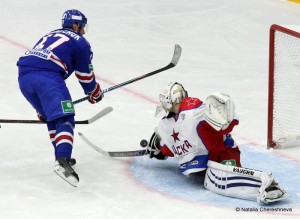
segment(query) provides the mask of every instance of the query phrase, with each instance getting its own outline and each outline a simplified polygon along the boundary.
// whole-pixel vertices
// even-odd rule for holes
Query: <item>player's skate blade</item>
[[[70,165],[70,163],[65,159],[67,158],[57,158],[55,163],[54,172],[63,179],[71,185],[75,187],[77,187],[78,181],[79,183],[79,178],[77,174]]]

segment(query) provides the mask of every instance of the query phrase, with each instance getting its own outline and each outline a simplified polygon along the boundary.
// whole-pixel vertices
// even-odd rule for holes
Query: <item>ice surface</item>
[[[46,127],[42,125],[1,124],[0,135],[0,218],[77,218],[142,219],[221,218],[281,218],[300,215],[299,202],[300,192],[296,185],[300,178],[300,148],[293,148],[277,151],[266,151],[267,121],[268,42],[270,24],[299,25],[300,15],[300,5],[281,0],[215,0],[211,1],[197,0],[167,0],[163,1],[131,0],[108,0],[72,1],[2,0],[0,4],[1,24],[0,37],[1,83],[0,105],[1,119],[36,119],[34,111],[18,90],[16,61],[26,49],[32,47],[42,35],[60,26],[60,18],[65,10],[73,8],[81,10],[88,17],[89,31],[86,36],[92,46],[94,54],[94,69],[104,89],[167,65],[172,57],[174,45],[179,44],[183,49],[181,59],[175,68],[116,90],[106,93],[104,100],[96,105],[91,105],[87,102],[76,105],[76,120],[88,119],[106,106],[114,106],[114,112],[90,125],[76,126],[76,132],[81,131],[92,141],[106,150],[114,151],[123,150],[138,150],[140,139],[149,138],[158,120],[154,116],[159,92],[171,81],[177,81],[183,84],[191,96],[203,99],[211,92],[220,91],[231,94],[235,101],[241,122],[233,134],[241,146],[243,162],[248,166],[272,171],[280,183],[286,186],[291,195],[291,199],[283,204],[277,206],[292,208],[292,212],[235,212],[237,207],[260,207],[255,203],[221,197],[203,189],[195,179],[188,179],[178,173],[175,161],[170,160],[164,163],[143,158],[125,159],[108,159],[87,146],[76,133],[73,154],[77,161],[76,169],[80,177],[78,188],[73,188],[62,180],[53,172],[54,160],[53,149],[49,141]],[[74,100],[85,96],[76,78],[72,76],[67,82]]]

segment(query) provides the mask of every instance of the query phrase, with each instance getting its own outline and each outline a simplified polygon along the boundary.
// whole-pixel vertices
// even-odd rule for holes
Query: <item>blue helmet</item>
[[[72,28],[73,24],[76,23],[77,23],[80,28],[87,24],[87,19],[85,15],[79,11],[74,9],[69,10],[65,11],[62,17],[62,27],[68,27]]]

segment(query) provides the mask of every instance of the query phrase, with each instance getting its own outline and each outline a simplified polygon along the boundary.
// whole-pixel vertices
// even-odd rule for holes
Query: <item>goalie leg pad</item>
[[[209,190],[215,193],[226,196],[233,197],[250,200],[256,201],[258,191],[261,185],[261,181],[259,179],[248,176],[242,176],[229,171],[225,171],[221,168],[217,168],[220,166],[226,167],[226,165],[221,164],[211,161],[209,161],[204,183],[204,187]]]
[[[284,199],[287,197],[287,193],[282,189],[278,185],[273,178],[271,173],[268,173],[251,169],[231,166],[221,164],[211,161],[209,161],[204,183],[205,188],[213,192],[221,195],[256,201],[261,204],[266,204]]]
[[[277,182],[273,178],[271,173],[262,173],[261,177],[262,183],[262,184],[258,192],[257,201],[258,203],[262,204],[266,204],[274,202],[281,200],[286,199],[288,196],[285,190],[279,187]]]

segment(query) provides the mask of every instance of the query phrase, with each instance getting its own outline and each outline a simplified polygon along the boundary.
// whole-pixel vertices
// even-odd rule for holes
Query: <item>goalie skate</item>
[[[261,178],[262,182],[262,184],[257,197],[257,202],[262,204],[266,204],[279,201],[287,198],[288,196],[285,190],[280,188],[278,185],[278,184],[273,178],[271,173],[263,173]]]
[[[54,172],[63,179],[71,185],[75,187],[77,187],[78,181],[79,183],[79,179],[78,175],[71,166],[72,164],[65,158],[57,158],[55,163]]]
[[[288,196],[285,190],[281,189],[275,181],[273,181],[271,185],[264,191],[260,193],[258,202],[266,204],[279,201],[287,198]]]

